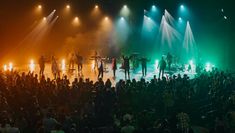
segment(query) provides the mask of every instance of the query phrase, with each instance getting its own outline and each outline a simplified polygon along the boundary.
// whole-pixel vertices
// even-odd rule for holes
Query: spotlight
[[[63,73],[65,72],[66,68],[66,64],[65,59],[62,59],[61,64],[61,69]]]
[[[107,17],[105,17],[106,22],[108,20],[110,19]]]
[[[158,70],[159,60],[155,60],[155,64],[154,64],[156,72]]]
[[[157,10],[156,6],[154,5],[152,5],[151,11],[156,12]]]
[[[224,19],[227,20],[228,19],[227,16],[224,16]]]
[[[182,18],[180,17],[178,18],[179,22],[182,22]]]
[[[95,5],[95,9],[98,9],[100,7],[97,5]]]
[[[30,72],[33,72],[35,69],[35,65],[34,60],[31,59],[30,62],[29,66]]]
[[[6,71],[7,71],[7,68],[8,70],[6,63],[3,67],[3,70]]]
[[[191,66],[193,64],[193,60],[190,60],[189,63]]]
[[[73,21],[72,22],[73,25],[75,26],[79,26],[80,22],[79,23],[79,18],[78,17],[74,17]]]
[[[53,11],[54,12],[56,12],[55,8]]]
[[[13,63],[11,61],[9,64],[9,71],[12,71],[13,69]]]
[[[184,5],[182,5],[179,7],[183,10],[184,9]]]
[[[121,20],[124,20],[124,17],[121,17]]]
[[[124,8],[127,8],[127,5],[124,5]]]
[[[207,72],[212,71],[212,68],[215,66],[213,65],[208,62],[207,64],[206,62],[205,69]]]
[[[69,9],[70,9],[70,5],[66,5],[66,8]]]
[[[38,9],[41,9],[43,7],[40,5],[38,5]]]
[[[224,9],[222,7],[221,12],[224,12]]]
[[[45,17],[43,17],[43,19],[45,22],[47,18]]]

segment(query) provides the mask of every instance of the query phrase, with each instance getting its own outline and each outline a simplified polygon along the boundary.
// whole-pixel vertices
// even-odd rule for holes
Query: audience
[[[189,79],[187,75],[175,75],[169,78],[156,79],[156,75],[150,82],[143,79],[139,81],[134,80],[121,80],[113,86],[109,79],[105,82],[101,79],[95,82],[88,79],[75,79],[71,84],[66,76],[52,80],[43,76],[39,78],[37,74],[30,73],[6,72],[0,72],[0,133],[7,133],[32,132],[39,133],[75,133],[79,132],[86,133],[106,133],[110,132],[123,133],[201,133],[205,132],[218,133],[235,133],[235,81],[232,74],[214,69],[213,71],[200,73],[193,79]]]

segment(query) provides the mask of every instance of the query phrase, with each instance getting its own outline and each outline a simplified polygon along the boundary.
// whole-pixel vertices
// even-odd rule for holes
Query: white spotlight
[[[224,19],[227,20],[228,19],[227,16],[224,16]]]
[[[70,5],[66,5],[66,8],[69,9],[70,9]]]
[[[38,9],[41,9],[43,7],[40,5],[38,5]]]

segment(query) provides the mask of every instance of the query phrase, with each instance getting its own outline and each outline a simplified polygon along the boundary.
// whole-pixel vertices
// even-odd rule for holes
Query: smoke
[[[119,49],[116,44],[116,42],[112,29],[102,28],[102,27],[95,30],[90,30],[84,32],[80,32],[73,36],[68,36],[65,40],[65,44],[63,48],[65,51],[63,52],[71,52],[76,51],[80,53],[81,55],[85,56],[89,56],[94,54],[94,51],[96,51],[101,55],[111,55],[116,53]]]

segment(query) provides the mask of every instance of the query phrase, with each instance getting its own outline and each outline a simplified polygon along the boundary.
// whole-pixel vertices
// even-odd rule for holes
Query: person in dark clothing
[[[100,59],[100,63],[98,69],[98,79],[101,78],[103,78],[104,68],[103,67],[103,63],[102,59]]]
[[[117,65],[116,58],[114,58],[112,60],[112,64],[113,76],[115,79],[116,75]]]
[[[45,60],[43,56],[41,56],[39,60],[40,73],[39,74],[40,76],[44,75],[45,64]]]
[[[127,75],[128,73],[128,79],[130,79],[130,62],[129,64],[130,57],[127,57],[123,56],[123,62],[124,60],[123,66],[125,73],[125,80]]]
[[[138,60],[141,61],[142,71],[142,75],[145,76],[147,75],[147,62],[151,61],[150,60],[144,57]]]
[[[159,78],[164,76],[164,71],[166,67],[166,62],[163,57],[162,58],[158,65],[158,68],[160,68],[159,71]],[[161,77],[161,75],[162,75],[162,76]]]

